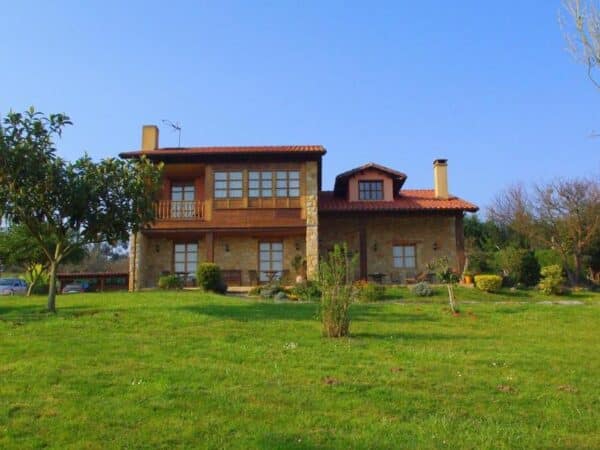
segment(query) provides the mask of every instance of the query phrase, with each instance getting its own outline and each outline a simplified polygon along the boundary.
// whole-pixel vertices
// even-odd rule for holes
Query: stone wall
[[[305,259],[304,235],[300,235],[296,237],[287,237],[280,239],[274,238],[262,239],[258,237],[236,236],[215,236],[214,241],[214,262],[220,266],[223,270],[242,270],[242,285],[251,285],[249,270],[258,271],[259,259],[259,242],[263,241],[279,241],[283,242],[283,264],[284,270],[288,270],[291,282],[295,279],[296,275],[292,262],[296,255],[300,255],[302,259]],[[300,250],[295,250],[297,246]]]
[[[366,237],[367,273],[381,272],[387,274],[390,282],[390,275],[401,276],[408,271],[393,267],[392,246],[414,244],[416,248],[416,273],[424,271],[426,264],[439,257],[447,256],[454,268],[458,270],[459,266],[456,237],[456,217],[439,215],[394,217],[387,215],[379,215],[373,214],[360,217],[356,215],[347,214],[338,216],[328,215],[322,215],[320,219],[320,251],[322,255],[326,255],[327,251],[333,247],[335,243],[347,242],[350,250],[358,253],[360,249],[360,229],[364,226]]]
[[[157,286],[158,279],[162,271],[172,271],[173,251],[173,246],[172,241],[165,239],[157,239],[148,237],[142,234],[138,234],[137,239],[137,253],[134,258],[130,250],[130,289],[138,290],[145,288],[152,288]],[[131,276],[134,263],[135,258],[135,275],[133,280]]]
[[[306,219],[306,240],[305,249],[307,268],[306,270],[308,279],[314,279],[317,275],[318,271],[319,253],[319,226],[318,203],[318,166],[317,162],[308,162],[306,165],[306,190],[305,197]]]

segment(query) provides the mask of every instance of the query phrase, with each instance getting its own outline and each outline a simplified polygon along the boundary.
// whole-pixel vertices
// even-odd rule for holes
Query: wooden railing
[[[177,201],[163,200],[155,203],[155,216],[156,220],[202,220],[204,216],[204,202],[195,200],[191,201]]]

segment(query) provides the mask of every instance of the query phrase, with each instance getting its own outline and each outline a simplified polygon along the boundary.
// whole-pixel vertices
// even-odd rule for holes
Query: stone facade
[[[378,214],[348,214],[344,215],[323,215],[320,219],[320,251],[323,256],[337,243],[346,242],[352,252],[360,253],[361,245],[361,229],[366,242],[362,246],[366,251],[366,274],[379,272],[387,275],[386,281],[402,281],[405,277],[423,272],[427,263],[442,256],[447,256],[455,270],[460,270],[459,250],[456,238],[456,227],[457,217],[448,215],[426,215],[394,216]],[[393,266],[392,247],[395,245],[414,245],[416,250],[416,266],[414,270],[398,269]],[[357,267],[357,276],[364,276]]]
[[[306,258],[304,241],[306,236],[300,235],[295,237],[273,238],[268,238],[241,236],[217,236],[214,240],[214,262],[220,266],[222,270],[242,270],[242,285],[250,285],[252,281],[250,275],[250,271],[258,271],[259,265],[259,242],[283,242],[283,268],[288,271],[289,278],[292,282],[296,278],[296,273],[291,263],[298,254],[303,260]]]
[[[136,243],[136,254],[130,253],[130,274],[134,273],[134,277],[130,276],[130,290],[136,290],[156,287],[161,272],[171,272],[173,269],[173,244],[172,240],[152,238],[139,233],[135,238],[130,241]]]
[[[319,238],[318,229],[319,225],[318,204],[318,175],[319,177],[317,162],[310,162],[306,164],[306,195],[305,199],[306,217],[306,243],[305,247],[306,261],[306,274],[308,279],[314,279],[318,273],[319,251]]]

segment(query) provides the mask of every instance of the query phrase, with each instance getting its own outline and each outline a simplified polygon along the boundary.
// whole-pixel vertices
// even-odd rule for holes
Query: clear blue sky
[[[141,125],[168,119],[183,123],[182,145],[322,144],[329,149],[324,161],[324,187],[330,189],[336,174],[371,160],[408,173],[407,188],[431,188],[433,158],[449,158],[450,191],[485,207],[499,190],[516,181],[544,181],[556,176],[592,175],[600,172],[600,139],[589,139],[589,133],[600,130],[599,93],[587,79],[584,67],[576,64],[567,52],[558,22],[559,0],[465,1],[422,0],[385,2],[281,1],[259,2],[190,1],[130,2],[51,2],[3,2],[2,13],[0,113],[33,105],[43,112],[67,112],[75,122],[60,144],[61,155],[72,160],[86,150],[96,159],[139,147]],[[177,145],[177,135],[162,127],[162,146]]]

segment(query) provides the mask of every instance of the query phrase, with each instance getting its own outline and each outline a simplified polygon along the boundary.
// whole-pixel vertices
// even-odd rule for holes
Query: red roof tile
[[[142,155],[155,156],[186,155],[216,155],[239,154],[278,154],[301,153],[312,153],[324,155],[326,152],[325,148],[320,145],[284,145],[280,146],[219,146],[197,147],[169,148],[160,148],[155,150],[122,152],[119,156],[123,158],[134,158]]]
[[[319,195],[319,212],[335,212],[352,211],[356,212],[365,211],[461,211],[476,212],[479,208],[475,205],[469,202],[456,197],[451,197],[446,200],[434,198],[434,190],[402,190],[397,198],[392,201],[347,201],[345,198],[335,197],[333,191],[322,191]]]

